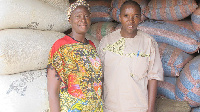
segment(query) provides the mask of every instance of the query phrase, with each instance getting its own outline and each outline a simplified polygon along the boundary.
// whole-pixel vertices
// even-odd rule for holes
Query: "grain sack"
[[[170,99],[163,97],[158,97],[155,104],[155,112],[190,112],[191,108],[187,102],[183,101],[178,101]]]
[[[164,72],[164,76],[168,76],[172,77],[179,76],[180,71],[182,70],[185,65],[186,64],[195,57],[193,56],[195,55],[188,54],[183,51],[180,49],[173,46],[169,45],[165,43],[158,43],[159,47],[159,50],[161,58],[163,68]]]
[[[175,89],[176,79],[178,78],[174,77],[164,77],[164,81],[158,81],[158,83],[157,92],[158,96],[165,96],[167,98],[175,100]]]
[[[117,26],[117,23],[111,22],[97,22],[99,23],[92,24],[90,28],[87,33],[94,37],[97,37],[95,38],[99,41],[105,36],[110,33],[114,31],[116,26]]]
[[[85,37],[87,40],[91,40],[94,44],[96,48],[97,49],[99,45],[100,42],[94,37],[87,33],[86,33]]]
[[[192,24],[195,30],[197,36],[200,38],[200,4],[199,2],[199,6],[196,11],[195,10],[191,16],[191,18]]]
[[[111,13],[112,18],[116,21],[119,22],[120,6],[121,8],[121,5],[127,0],[112,0],[111,7],[112,8]],[[144,14],[145,8],[146,8],[148,4],[148,0],[132,0],[135,1],[140,5],[141,9],[141,19],[143,22],[146,18]]]
[[[197,37],[193,29],[191,21],[160,21],[148,20],[144,22],[140,24],[139,23],[138,29],[139,29],[149,34],[158,42],[166,43],[170,45],[174,46],[186,52],[191,54],[197,51],[198,51],[199,47],[200,38]]]
[[[66,12],[62,11],[57,8],[56,8],[44,3],[44,2],[37,0],[0,0],[0,29],[10,29],[8,28],[17,29],[30,29],[45,30],[54,31],[63,32],[67,30],[71,27],[67,19],[67,15]]]
[[[189,102],[190,106],[192,107],[196,107],[200,106],[200,55],[198,55],[187,64],[185,66],[181,72],[179,77],[178,77],[175,90],[176,95],[176,99],[181,101],[185,101]]]
[[[108,22],[113,20],[110,14],[111,2],[106,0],[91,0],[88,2],[90,6],[91,16],[91,21],[92,23],[101,22]]]
[[[0,112],[49,112],[49,105],[48,98],[47,85],[46,70],[44,69],[45,70],[40,70],[24,72],[13,75],[0,75]]]
[[[152,0],[149,2],[144,14],[146,14],[144,15],[150,19],[160,20],[171,21],[175,21],[183,19],[189,16],[194,11],[195,11],[198,6],[195,0]]]
[[[64,37],[65,34],[57,32],[51,31],[43,31],[27,29],[8,29],[6,30],[1,30],[0,33],[0,75],[3,75],[17,73],[25,71],[33,70],[42,69],[46,67],[48,62],[48,55],[51,47],[56,40],[60,38]]]
[[[197,108],[192,108],[192,111],[190,112],[200,112],[200,107],[195,107]]]
[[[67,9],[70,5],[69,0],[39,0],[42,1],[48,4],[61,10],[62,11],[67,11]]]

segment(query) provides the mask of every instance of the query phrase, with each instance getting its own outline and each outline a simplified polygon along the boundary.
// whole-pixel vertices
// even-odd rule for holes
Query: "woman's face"
[[[119,17],[119,19],[122,25],[122,30],[120,30],[125,32],[123,33],[128,33],[130,34],[134,32],[136,29],[137,31],[137,27],[141,20],[141,12],[139,8],[139,7],[132,5],[126,4],[128,5],[124,5],[124,6],[121,10]]]
[[[72,31],[74,31],[79,34],[85,34],[88,30],[91,24],[90,16],[90,12],[88,10],[85,6],[78,6],[72,13],[69,21],[72,27]]]

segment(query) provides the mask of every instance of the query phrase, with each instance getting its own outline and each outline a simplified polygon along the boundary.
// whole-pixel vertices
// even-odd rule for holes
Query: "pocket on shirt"
[[[149,59],[150,61],[149,57],[134,56],[133,56],[131,60],[132,64],[131,65],[132,69],[131,73],[131,77],[137,79],[135,80],[139,80],[146,77],[147,75],[149,63]]]

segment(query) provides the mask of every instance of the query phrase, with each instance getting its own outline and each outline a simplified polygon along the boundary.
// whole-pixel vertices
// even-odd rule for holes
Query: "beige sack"
[[[85,36],[87,40],[91,40],[94,44],[97,49],[98,47],[100,42],[94,37],[87,33],[86,34]]]
[[[17,73],[32,70],[42,69],[46,68],[46,67],[48,63],[48,55],[51,47],[56,40],[65,36],[65,35],[66,34],[52,31],[43,31],[27,29],[6,29],[8,30],[4,30],[0,31],[0,75],[3,75]]]
[[[40,0],[50,5],[59,9],[63,11],[67,11],[67,8],[70,6],[69,1],[70,0]]]
[[[27,29],[32,29],[45,30],[62,32],[66,31],[71,27],[67,19],[67,15],[65,11],[62,11],[55,7],[50,6],[50,5],[43,2],[39,0],[0,0],[0,29],[6,29],[11,28],[20,29],[18,28]]]
[[[41,70],[25,72],[13,75],[0,75],[0,112],[49,112],[48,92],[47,91],[47,84],[46,69],[42,70]]]

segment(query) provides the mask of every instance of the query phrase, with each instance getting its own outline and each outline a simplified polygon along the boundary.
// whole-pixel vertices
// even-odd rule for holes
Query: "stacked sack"
[[[161,55],[161,60],[163,64],[164,74],[164,81],[158,83],[158,95],[161,95],[173,100],[184,101],[188,102],[190,106],[194,108],[193,110],[197,110],[200,105],[200,88],[199,86],[200,84],[199,60],[195,58],[199,57],[198,51],[200,46],[199,25],[200,21],[199,16],[199,8],[195,0],[175,0],[171,1],[167,0],[151,0],[145,10],[145,15],[148,19],[139,25],[138,29],[139,29],[149,34],[158,42],[160,55]],[[191,15],[191,19],[189,18]],[[196,64],[194,67],[194,63]]]
[[[69,1],[67,0],[7,0],[0,0],[0,38],[0,90],[1,88],[0,95],[0,112],[49,112],[49,107],[47,87],[46,68],[48,61],[48,55],[51,47],[56,40],[65,36],[64,31],[68,30],[70,26],[67,20],[66,12],[66,8],[69,7]]]

